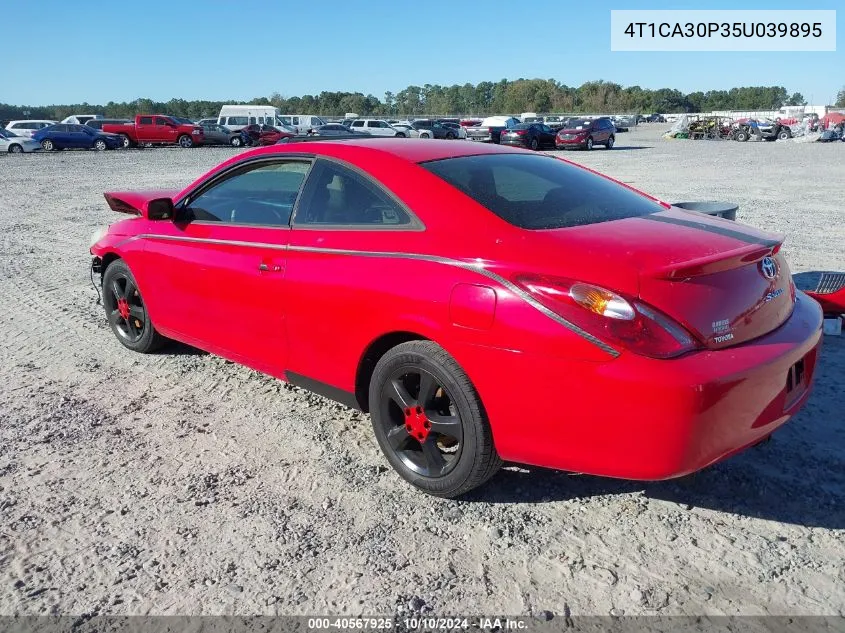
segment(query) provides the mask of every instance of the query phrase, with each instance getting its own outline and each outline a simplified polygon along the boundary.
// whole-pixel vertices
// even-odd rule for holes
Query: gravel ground
[[[387,468],[372,437],[367,417],[214,356],[179,346],[151,356],[133,355],[113,340],[88,279],[88,237],[95,228],[117,219],[101,198],[106,189],[182,186],[237,150],[203,148],[0,156],[0,560],[0,614],[424,614],[501,613],[560,617],[566,614],[845,614],[845,433],[843,426],[845,339],[827,337],[809,406],[769,442],[686,480],[647,484],[572,475],[539,469],[506,469],[474,496],[461,502],[436,500],[412,490]],[[618,148],[566,155],[668,200],[723,199],[741,204],[738,220],[788,235],[785,251],[795,271],[845,270],[841,185],[845,145],[667,141],[658,136],[665,126],[647,126],[620,136]]]

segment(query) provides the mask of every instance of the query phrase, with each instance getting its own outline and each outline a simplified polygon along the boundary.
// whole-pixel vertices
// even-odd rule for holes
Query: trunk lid
[[[609,222],[537,232],[557,244],[554,250],[567,252],[567,270],[573,262],[580,280],[591,282],[637,297],[667,314],[684,326],[708,349],[718,349],[757,338],[779,327],[792,313],[795,294],[788,265],[779,251],[783,238],[744,225],[694,212],[673,209],[669,211]]]

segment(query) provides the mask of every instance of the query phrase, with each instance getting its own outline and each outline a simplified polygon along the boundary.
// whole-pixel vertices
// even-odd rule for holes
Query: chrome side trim
[[[440,256],[400,252],[366,251],[320,247],[282,245],[253,242],[149,234],[139,234],[117,245],[123,244],[136,239],[158,239],[250,247],[297,252],[378,258],[406,259],[436,263],[455,267],[477,273],[503,286],[540,312],[557,323],[584,338],[615,358],[619,356],[620,352],[603,341],[557,314],[539,302],[523,289],[507,279],[485,268],[482,263],[471,263]]]

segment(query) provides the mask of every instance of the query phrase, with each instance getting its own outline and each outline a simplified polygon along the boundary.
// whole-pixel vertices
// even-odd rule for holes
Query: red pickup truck
[[[133,147],[145,144],[177,144],[183,147],[190,147],[204,143],[204,133],[202,127],[189,123],[184,123],[168,116],[162,115],[136,115],[134,123],[114,124],[104,124],[102,128],[103,132],[118,134],[123,138],[124,147]]]

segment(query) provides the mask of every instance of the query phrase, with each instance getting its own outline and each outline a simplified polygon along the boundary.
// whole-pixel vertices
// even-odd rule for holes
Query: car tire
[[[607,143],[605,145],[606,149],[611,150],[614,146],[615,140],[615,136],[610,136],[608,139]]]
[[[449,498],[457,497],[481,485],[496,473],[503,463],[495,449],[491,429],[478,394],[464,371],[444,349],[432,341],[410,341],[392,348],[377,363],[369,387],[370,413],[375,436],[384,455],[399,475],[414,486],[432,495]],[[424,383],[427,387],[422,400],[418,400]]]
[[[451,132],[447,132],[445,135],[445,139],[448,140],[453,140],[455,139],[455,135]]]
[[[401,138],[405,138],[406,136],[405,134],[401,132],[397,132],[395,135],[395,137]]]
[[[586,140],[585,145],[585,149],[589,151],[593,149],[593,138],[589,136]]]
[[[7,149],[8,153],[22,153],[23,151],[23,147],[16,143],[15,144],[11,144]]]
[[[745,142],[749,140],[749,135],[747,132],[743,131],[738,131],[735,135],[735,140],[741,142]]]
[[[179,136],[178,141],[179,146],[183,148],[190,148],[194,145],[193,141],[189,135],[185,134]]]
[[[241,147],[243,144],[242,140],[239,136],[235,136],[230,139],[230,145],[233,147]]]
[[[104,140],[100,139],[95,140],[95,141],[92,148],[98,151],[104,151],[108,149],[107,143]]]
[[[530,145],[530,149],[536,151],[537,151],[539,147],[539,143],[538,139],[535,137],[531,139]]]
[[[121,134],[120,136],[123,144],[123,147],[128,149],[128,148],[132,147],[132,140],[126,135],[125,134]]]
[[[133,274],[123,260],[117,259],[106,268],[102,278],[103,302],[108,322],[117,339],[127,348],[140,353],[150,353],[160,348],[167,341],[155,328],[149,317]]]
[[[55,147],[54,143],[49,139],[45,139],[41,141],[42,150],[47,151],[52,151],[56,148]]]
[[[791,131],[787,129],[783,129],[779,131],[777,138],[780,140],[784,140],[788,139],[792,137]]]

